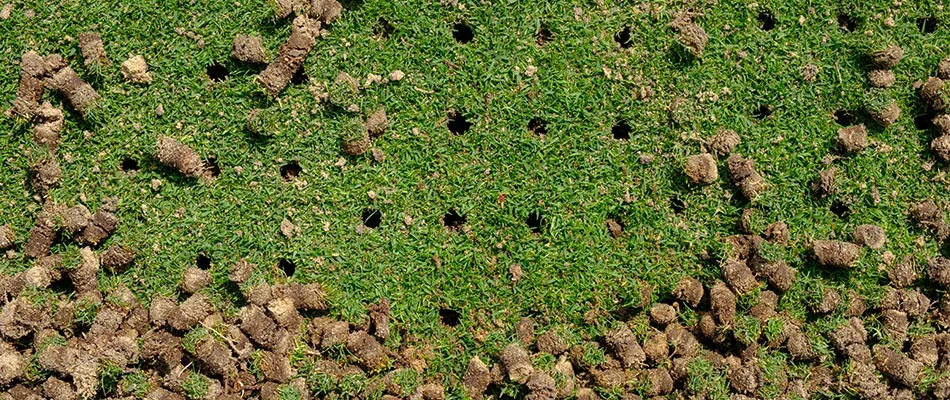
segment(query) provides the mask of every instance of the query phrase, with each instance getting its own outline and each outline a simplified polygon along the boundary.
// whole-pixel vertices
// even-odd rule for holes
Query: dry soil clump
[[[84,65],[89,66],[93,65],[103,67],[110,65],[112,63],[108,58],[105,50],[103,41],[99,34],[94,32],[85,32],[78,36],[79,47],[84,61]]]
[[[715,159],[710,153],[704,153],[703,154],[695,155],[688,158],[685,165],[685,173],[691,184],[701,184],[706,185],[714,183],[718,178],[718,170]]]
[[[297,16],[293,21],[290,37],[282,44],[274,61],[258,75],[257,80],[271,96],[275,97],[289,84],[295,73],[302,65],[315,42],[320,30],[321,25],[319,21],[305,16]]]
[[[189,147],[177,140],[168,136],[160,135],[156,143],[156,158],[163,164],[179,172],[183,175],[189,177],[197,177],[201,176],[203,169],[203,164],[200,155]]]
[[[266,64],[268,61],[264,47],[260,38],[255,36],[250,36],[242,34],[238,34],[234,39],[231,54],[232,58],[239,61],[252,64]]]
[[[134,55],[121,64],[121,69],[122,75],[127,81],[140,84],[150,84],[152,81],[152,76],[149,70],[148,65],[144,57],[140,55]]]

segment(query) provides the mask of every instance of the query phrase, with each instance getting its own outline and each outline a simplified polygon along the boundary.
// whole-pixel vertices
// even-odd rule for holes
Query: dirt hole
[[[395,31],[395,27],[386,19],[381,17],[377,21],[373,29],[374,35],[384,38],[389,38],[394,31]]]
[[[294,160],[280,167],[280,173],[282,177],[285,181],[289,181],[297,179],[302,171],[298,161]]]
[[[382,213],[376,209],[368,208],[362,212],[361,220],[366,227],[376,229],[381,223]]]
[[[757,119],[761,120],[769,117],[772,113],[771,107],[767,105],[763,104],[758,107],[753,113],[753,116]]]
[[[291,83],[294,85],[299,85],[304,84],[308,82],[310,78],[306,73],[302,64],[295,72],[291,79]]]
[[[547,133],[547,122],[543,119],[539,117],[535,117],[529,121],[527,126],[529,131],[530,131],[537,135],[541,136],[545,136]]]
[[[221,171],[220,167],[215,157],[209,157],[204,163],[204,168],[207,172],[210,177],[216,178],[220,175]]]
[[[472,41],[474,37],[475,32],[473,27],[468,24],[464,22],[459,22],[454,24],[452,32],[453,36],[458,43],[466,44]]]
[[[935,32],[938,26],[939,22],[935,17],[923,17],[916,20],[916,24],[919,30],[923,33],[930,34]]]
[[[851,211],[849,206],[840,200],[836,200],[832,202],[829,208],[830,211],[840,218],[844,218],[850,215]]]
[[[215,62],[207,67],[206,68],[206,72],[208,76],[211,80],[215,82],[219,82],[223,81],[228,78],[230,73],[227,67],[217,62]]]
[[[621,140],[629,140],[630,138],[631,128],[626,121],[619,121],[612,127],[611,131],[614,139]]]
[[[445,325],[451,327],[456,327],[460,322],[460,313],[454,310],[447,308],[440,308],[438,313],[439,315],[440,322]]]
[[[452,209],[444,215],[443,220],[444,226],[450,230],[458,230],[467,222],[467,217],[459,214],[456,210]]]
[[[837,18],[838,23],[840,27],[844,30],[848,32],[853,32],[857,29],[858,21],[849,14],[845,13],[840,13]]]
[[[686,209],[686,205],[684,201],[678,196],[673,196],[670,201],[670,206],[672,210],[675,214],[681,214]]]
[[[922,114],[915,117],[914,122],[915,128],[919,130],[929,130],[935,128],[932,121],[933,117],[927,114]]]
[[[448,129],[455,135],[459,135],[463,134],[468,131],[472,127],[472,123],[468,122],[465,116],[458,112],[452,112],[449,116],[447,124]]]
[[[769,11],[764,11],[759,13],[757,18],[760,23],[760,28],[763,30],[768,31],[772,30],[775,26],[776,20],[773,14]]]
[[[854,124],[856,120],[856,116],[854,112],[849,110],[840,109],[840,110],[835,111],[834,116],[836,123],[842,126],[850,126]]]
[[[199,269],[206,270],[210,269],[211,265],[211,259],[204,254],[200,252],[196,258],[195,264]]]
[[[546,218],[538,211],[532,211],[528,216],[525,221],[528,226],[534,234],[540,234],[543,226],[546,225]]]
[[[138,161],[129,157],[127,157],[121,160],[120,165],[121,170],[125,172],[129,172],[138,171],[140,167]]]
[[[296,270],[296,264],[291,260],[284,258],[280,258],[278,261],[278,267],[284,272],[285,276],[289,277],[293,276]]]
[[[614,40],[620,44],[621,48],[630,48],[633,44],[630,27],[624,27],[622,30],[614,35]]]
[[[553,41],[553,33],[551,32],[547,23],[541,23],[539,28],[536,34],[536,41],[537,45],[542,46],[549,42]]]

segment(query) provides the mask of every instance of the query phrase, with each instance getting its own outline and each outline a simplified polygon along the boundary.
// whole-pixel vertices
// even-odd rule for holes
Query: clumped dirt
[[[686,176],[692,184],[699,184],[706,185],[714,183],[718,178],[718,170],[715,158],[708,153],[701,154],[690,156],[687,160],[684,167]]]
[[[99,34],[94,32],[85,32],[78,35],[79,48],[83,58],[85,66],[93,66],[106,67],[111,64],[106,52],[103,41]]]
[[[13,103],[13,107],[8,111],[8,115],[13,115],[28,119],[32,117],[34,110],[38,107],[44,91],[44,79],[46,75],[47,65],[47,61],[37,53],[33,51],[28,51],[21,56],[20,65],[21,70],[19,84],[16,96]]]
[[[868,112],[871,118],[877,123],[883,127],[889,127],[897,121],[900,115],[900,109],[896,101],[892,100],[890,102],[880,108],[868,109]]]
[[[95,105],[100,98],[99,94],[91,85],[86,82],[69,66],[64,63],[53,62],[52,66],[48,65],[48,71],[49,77],[45,82],[46,87],[60,92],[78,112],[85,116]]]
[[[321,21],[302,15],[294,19],[291,28],[291,35],[281,46],[275,59],[258,75],[257,80],[271,96],[276,97],[290,82],[296,72],[302,65],[311,49],[316,42],[321,26]]]
[[[934,233],[937,237],[941,241],[947,238],[950,234],[950,230],[944,220],[943,210],[937,206],[933,200],[927,199],[911,207],[909,211],[910,218],[915,224],[921,228],[926,229]]]
[[[381,108],[370,114],[365,123],[365,127],[370,137],[374,139],[383,135],[389,126],[389,121],[385,109]]]
[[[941,112],[946,110],[948,103],[945,92],[943,79],[936,77],[929,77],[920,90],[920,97],[929,110],[935,112]]]
[[[706,143],[710,152],[720,157],[727,156],[733,152],[740,142],[741,138],[735,131],[726,129],[720,129],[715,135],[707,139]]]
[[[44,101],[42,105],[35,109],[34,116],[34,123],[33,138],[34,142],[49,149],[52,153],[57,150],[60,140],[60,134],[62,131],[64,123],[64,116],[62,110],[55,108],[49,101]]]
[[[734,154],[727,160],[731,181],[747,199],[753,200],[762,192],[766,189],[767,185],[764,179],[756,170],[754,166],[754,161],[742,157],[738,155]]]
[[[148,65],[144,57],[140,55],[133,55],[121,64],[121,72],[124,78],[125,79],[130,82],[140,84],[150,84],[152,81],[152,76],[149,70]]]
[[[904,51],[899,45],[891,45],[882,50],[874,52],[870,56],[872,64],[877,68],[882,69],[889,70],[895,67],[899,61],[904,57]]]
[[[838,150],[846,154],[851,154],[861,152],[868,146],[867,131],[864,124],[861,124],[839,129],[836,138],[836,146]]]
[[[673,292],[673,296],[679,300],[692,307],[698,306],[704,295],[704,289],[701,282],[694,278],[686,277],[679,282]]]
[[[834,240],[817,240],[812,243],[813,252],[819,264],[823,266],[838,268],[852,268],[861,254],[861,248],[858,244]]]
[[[119,274],[125,271],[132,263],[136,255],[135,251],[119,244],[112,244],[104,251],[101,257],[102,266],[114,274]]]
[[[57,186],[62,176],[63,172],[57,160],[52,157],[44,157],[31,167],[32,186],[34,191],[42,198],[46,198],[49,192],[53,187]]]
[[[237,34],[234,39],[230,56],[235,60],[251,64],[266,64],[268,60],[266,53],[261,40],[259,37],[241,34]]]
[[[885,88],[893,86],[896,82],[896,77],[893,71],[888,69],[878,69],[868,72],[868,78],[871,86],[878,88]]]
[[[883,228],[874,225],[864,224],[855,228],[854,233],[854,243],[866,246],[872,249],[882,249],[886,242],[886,234]]]
[[[670,27],[678,33],[678,40],[693,56],[698,58],[702,57],[706,45],[709,39],[704,29],[693,21],[693,16],[689,13],[678,13],[670,23]]]
[[[189,147],[176,139],[163,135],[159,135],[156,144],[156,151],[155,155],[159,162],[177,171],[187,177],[201,177],[203,170],[203,164],[201,156]]]
[[[341,143],[343,151],[350,156],[358,156],[364,154],[371,146],[371,139],[365,125],[358,119],[354,119],[341,131]]]

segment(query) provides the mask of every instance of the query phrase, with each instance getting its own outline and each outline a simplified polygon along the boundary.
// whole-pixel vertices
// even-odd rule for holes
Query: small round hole
[[[209,157],[204,163],[204,169],[209,177],[215,178],[219,176],[221,172],[220,167],[215,157]]]
[[[619,121],[612,127],[611,131],[614,139],[619,140],[629,140],[630,138],[631,128],[626,121]]]
[[[857,20],[850,15],[846,13],[840,13],[837,18],[838,23],[840,28],[848,32],[854,32],[857,28],[858,24]]]
[[[528,124],[528,130],[537,135],[542,136],[547,135],[547,122],[543,119],[539,117],[535,117],[530,120]]]
[[[633,44],[633,40],[632,40],[630,27],[624,27],[621,31],[617,32],[614,36],[614,40],[623,48],[630,48]]]
[[[553,39],[553,33],[551,32],[547,23],[541,23],[539,28],[536,34],[536,41],[537,45],[542,46],[552,41]]]
[[[448,129],[455,135],[460,135],[465,133],[472,127],[472,123],[468,122],[467,118],[463,115],[457,112],[454,112],[450,114],[447,124]]]
[[[373,28],[374,35],[384,38],[389,38],[394,31],[395,31],[395,27],[386,19],[381,17],[377,21]]]
[[[441,323],[449,327],[455,327],[459,325],[461,316],[460,313],[454,310],[446,308],[440,308],[438,313],[439,317]]]
[[[840,200],[834,200],[829,208],[830,211],[840,218],[844,218],[850,215],[851,211],[849,206]]]
[[[929,130],[934,128],[933,120],[933,116],[927,114],[923,114],[915,117],[914,122],[915,128],[919,130]]]
[[[229,77],[229,73],[228,68],[221,64],[216,62],[206,67],[206,71],[207,75],[212,81],[219,82],[223,81]]]
[[[757,109],[753,111],[753,116],[757,119],[764,119],[768,117],[772,114],[772,112],[771,108],[767,105],[762,104],[764,105],[760,105]]]
[[[310,78],[306,73],[302,64],[295,72],[291,79],[291,83],[294,85],[299,85],[304,84],[308,82]]]
[[[457,211],[453,209],[446,213],[443,217],[443,225],[451,231],[455,231],[460,229],[466,223],[467,217],[463,215],[460,215]]]
[[[139,170],[139,165],[138,161],[132,158],[126,157],[120,163],[120,167],[122,171],[127,172],[133,172]]]
[[[670,206],[674,214],[681,214],[686,208],[686,204],[677,196],[673,196],[670,201]]]
[[[458,43],[466,44],[472,41],[474,37],[475,32],[473,27],[468,24],[464,22],[460,22],[453,25],[453,28],[452,32],[453,36]]]
[[[378,228],[381,222],[382,214],[380,211],[370,208],[366,208],[362,213],[361,219],[364,225],[368,228]]]
[[[933,17],[924,17],[916,19],[916,24],[919,30],[923,33],[930,34],[935,32],[938,26],[939,22],[937,18]]]
[[[856,119],[856,114],[852,111],[842,109],[838,110],[834,113],[835,122],[841,126],[849,126],[853,125]]]
[[[768,31],[772,30],[775,26],[776,21],[774,15],[769,11],[764,11],[759,13],[757,18],[760,23],[760,28],[763,30]]]
[[[286,277],[290,277],[293,276],[296,270],[296,264],[291,260],[284,258],[280,258],[278,261],[278,265],[279,269],[283,272]]]
[[[196,258],[195,264],[198,268],[203,270],[207,270],[211,268],[211,259],[204,254],[200,252]]]
[[[301,173],[302,169],[297,161],[293,160],[284,165],[280,167],[280,173],[282,177],[285,181],[291,181],[297,179]]]
[[[528,216],[525,221],[528,226],[534,234],[540,234],[544,225],[546,225],[546,218],[538,211],[532,211]]]

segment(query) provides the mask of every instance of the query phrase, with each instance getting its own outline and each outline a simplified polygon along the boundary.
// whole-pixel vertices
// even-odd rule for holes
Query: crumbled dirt
[[[209,315],[213,312],[214,308],[209,298],[202,294],[194,294],[189,297],[179,305],[176,313],[173,313],[168,316],[168,325],[174,329],[180,331],[186,331],[196,326]]]
[[[93,216],[88,209],[88,208],[80,204],[78,205],[58,210],[57,216],[61,227],[65,232],[71,235],[74,235],[83,231],[88,225]]]
[[[534,369],[531,363],[529,355],[521,345],[517,343],[511,343],[504,348],[500,356],[500,360],[511,381],[522,384],[526,383],[530,376],[534,373]]]
[[[837,309],[841,301],[841,297],[837,290],[827,288],[823,290],[823,294],[818,303],[813,305],[813,311],[818,314],[825,314],[830,313]]]
[[[668,337],[663,331],[652,331],[644,342],[642,347],[646,357],[646,361],[651,365],[658,365],[668,360],[670,350]]]
[[[836,176],[838,172],[838,167],[832,167],[830,168],[819,172],[819,177],[812,185],[812,191],[816,198],[821,199],[826,198],[835,192],[836,184]]]
[[[555,399],[557,395],[556,381],[552,376],[545,372],[536,370],[528,380],[526,384],[528,389],[528,393],[524,400],[548,400]]]
[[[341,133],[341,143],[343,151],[350,156],[358,156],[364,154],[371,146],[371,140],[368,132],[362,123],[351,123],[348,127],[349,129]]]
[[[64,65],[53,73],[45,82],[46,87],[60,92],[78,112],[84,116],[94,107],[100,96],[93,87],[80,78],[78,74],[68,65]]]
[[[925,334],[911,339],[911,344],[909,350],[913,359],[919,362],[924,366],[934,368],[939,360],[939,355],[936,334]]]
[[[733,183],[747,199],[754,200],[761,192],[765,190],[767,185],[763,177],[755,170],[753,161],[734,154],[727,160],[730,177]]]
[[[870,54],[871,61],[874,66],[878,68],[888,70],[894,68],[899,61],[903,58],[904,52],[900,46],[895,45],[891,45],[884,49]]]
[[[266,53],[261,40],[259,37],[252,36],[241,34],[237,34],[233,42],[232,50],[230,56],[235,60],[251,64],[266,64],[268,61]]]
[[[734,131],[726,129],[720,129],[715,135],[706,140],[710,153],[721,157],[730,155],[741,141],[740,136]]]
[[[50,249],[56,237],[55,224],[48,216],[41,214],[37,218],[33,227],[30,232],[28,239],[24,247],[24,253],[27,257],[36,258],[44,257],[50,254]]]
[[[855,363],[849,377],[849,387],[853,390],[863,399],[876,399],[887,395],[888,387],[875,372],[874,368],[861,361],[860,363]]]
[[[125,80],[133,83],[142,84],[150,84],[152,81],[152,76],[149,70],[148,65],[144,57],[140,55],[133,55],[121,64],[121,72]]]
[[[759,292],[757,303],[747,312],[752,316],[762,321],[764,321],[776,314],[775,310],[778,304],[778,296],[774,291],[764,290]]]
[[[879,249],[883,248],[886,242],[886,234],[882,228],[875,225],[864,224],[855,228],[854,235],[854,242],[858,244],[866,246],[872,249]]]
[[[749,292],[759,286],[759,282],[756,281],[751,269],[747,266],[745,262],[738,261],[729,262],[722,267],[723,277],[729,286],[738,294],[744,294]]]
[[[16,237],[14,230],[8,225],[0,225],[0,251],[9,249],[14,246]]]
[[[950,135],[950,114],[940,114],[930,119],[933,125],[939,136]]]
[[[903,354],[883,346],[876,346],[874,350],[874,362],[878,369],[889,378],[907,387],[915,387],[919,379],[923,365],[919,362],[912,359]]]
[[[311,49],[315,43],[321,27],[320,21],[301,15],[293,19],[291,34],[289,38],[282,44],[274,61],[258,75],[257,80],[271,96],[275,97],[289,84],[297,70],[301,67]]]
[[[60,137],[64,124],[64,116],[62,111],[58,108],[53,107],[50,102],[44,100],[43,104],[36,108],[33,116],[35,124],[33,128],[33,139],[35,143],[45,147],[51,151],[55,152],[59,146]]]
[[[841,326],[829,336],[830,341],[841,354],[856,361],[863,362],[871,362],[871,356],[870,350],[867,345],[867,332],[862,321],[856,317],[852,317],[847,323]]]
[[[94,32],[86,32],[78,35],[78,41],[80,50],[84,61],[84,65],[89,66],[94,66],[92,65],[103,67],[109,66],[111,62],[108,58],[105,50],[103,41],[100,36],[100,35]]]
[[[233,265],[229,272],[228,278],[231,282],[238,283],[243,283],[247,281],[250,277],[252,272],[257,268],[256,264],[249,263],[247,260],[242,258],[237,262]]]
[[[942,59],[938,64],[937,69],[937,74],[939,78],[944,79],[950,79],[950,57]]]
[[[892,340],[898,343],[902,343],[906,340],[909,323],[907,313],[897,310],[889,309],[883,311],[881,318],[884,334]]]
[[[692,307],[698,306],[704,295],[704,288],[701,282],[694,278],[690,277],[686,277],[681,279],[673,291],[673,296],[680,301]]]
[[[612,237],[617,238],[623,236],[623,227],[616,221],[612,219],[607,219],[606,224],[609,232]]]
[[[677,320],[677,310],[671,305],[663,303],[658,303],[652,307],[649,311],[651,321],[656,325],[660,327],[664,327]]]
[[[869,72],[868,77],[871,86],[879,88],[885,88],[890,87],[894,85],[896,81],[896,77],[893,71],[886,69],[877,69]]]
[[[20,65],[21,70],[19,85],[16,96],[14,100],[13,107],[9,110],[9,114],[18,116],[28,119],[32,117],[34,112],[39,105],[44,91],[44,84],[43,80],[46,73],[46,62],[43,57],[33,51],[28,51],[21,56]]]
[[[912,207],[909,211],[910,219],[920,227],[932,231],[936,235],[938,239],[943,240],[950,234],[950,230],[944,220],[943,210],[937,206],[933,200],[928,199]]]
[[[309,0],[310,7],[309,8],[309,15],[311,18],[315,18],[327,24],[334,22],[341,15],[343,8],[342,4],[336,0]]]
[[[710,308],[718,324],[726,326],[733,326],[735,322],[736,304],[737,299],[734,293],[722,281],[717,281],[710,289]]]
[[[790,236],[787,224],[783,221],[776,221],[768,226],[764,232],[763,237],[770,242],[778,244],[786,244],[790,241]]]
[[[291,366],[289,358],[283,356],[270,351],[260,351],[260,361],[258,364],[262,373],[267,380],[278,383],[284,383],[288,382],[295,372],[294,368]]]
[[[897,121],[900,115],[900,109],[896,101],[892,101],[886,106],[879,109],[869,109],[868,112],[871,118],[877,123],[883,127],[889,127]]]
[[[808,64],[801,68],[801,74],[802,78],[805,82],[812,83],[816,81],[819,72],[819,68],[813,64]]]
[[[196,152],[186,145],[175,139],[161,134],[156,141],[156,158],[163,164],[177,171],[183,175],[189,177],[198,177],[202,175],[203,169],[203,164],[201,156]]]
[[[388,299],[382,298],[378,303],[370,306],[368,308],[370,319],[370,327],[372,334],[381,340],[385,341],[390,335],[390,303]]]
[[[646,356],[633,333],[625,323],[621,325],[605,334],[605,341],[625,368],[639,368],[645,362]]]
[[[678,33],[678,40],[692,55],[698,58],[702,57],[703,52],[705,47],[708,42],[708,36],[702,27],[693,22],[689,13],[679,13],[669,25]]]
[[[812,243],[813,252],[819,264],[826,267],[843,268],[852,268],[861,254],[861,247],[857,244],[834,240],[817,240]]]
[[[907,256],[900,262],[893,265],[888,271],[888,276],[892,285],[899,288],[907,287],[913,285],[919,276],[913,256]]]
[[[481,360],[478,356],[474,356],[470,361],[466,370],[462,378],[462,384],[467,394],[473,398],[481,398],[483,393],[486,391],[491,379],[490,373],[488,367]]]
[[[63,172],[57,160],[52,157],[44,157],[31,167],[32,186],[34,191],[39,195],[45,199],[50,189],[57,186],[62,176]]]
[[[764,277],[773,287],[782,292],[789,291],[796,278],[797,270],[788,265],[785,261],[781,260],[773,262],[763,263],[757,266],[755,271],[757,276]]]
[[[730,370],[728,377],[730,382],[730,386],[736,391],[740,393],[753,394],[760,385],[762,379],[761,372],[754,364],[746,364],[734,369]]]
[[[950,259],[942,257],[934,257],[928,260],[928,277],[935,283],[945,288],[950,287]]]
[[[687,160],[684,169],[687,176],[691,184],[701,184],[705,185],[714,183],[718,178],[718,170],[715,159],[709,152],[691,156]]]
[[[180,286],[183,292],[190,294],[194,293],[211,284],[212,279],[210,271],[204,270],[194,267],[189,267],[184,271]]]
[[[867,131],[864,124],[857,125],[841,128],[838,131],[836,139],[836,145],[838,150],[846,154],[850,154],[857,153],[863,150],[868,146]]]
[[[786,336],[787,334],[786,348],[793,359],[801,361],[806,360],[812,360],[816,355],[814,348],[806,335],[796,325],[791,329],[787,329]]]
[[[90,246],[97,246],[109,237],[117,229],[118,219],[114,213],[106,209],[104,205],[91,216],[88,224],[81,232],[77,239],[80,244]]]
[[[554,355],[560,355],[567,351],[568,347],[563,338],[553,330],[548,330],[542,334],[537,338],[536,345],[538,351]]]
[[[948,105],[945,92],[944,94],[944,82],[941,78],[933,77],[929,77],[928,79],[920,89],[920,96],[928,109],[934,112],[940,112],[945,111]]]
[[[365,126],[366,129],[371,138],[375,139],[383,135],[389,126],[389,121],[385,109],[381,108],[374,112],[366,119]]]
[[[933,139],[931,142],[931,149],[940,161],[950,161],[950,135],[944,135]]]
[[[674,383],[669,371],[665,368],[657,368],[646,370],[646,379],[648,383],[646,393],[651,396],[661,396],[670,393],[674,387]]]
[[[135,251],[119,244],[112,244],[102,253],[101,260],[102,266],[104,267],[112,273],[119,274],[125,271],[132,263],[136,255]]]

